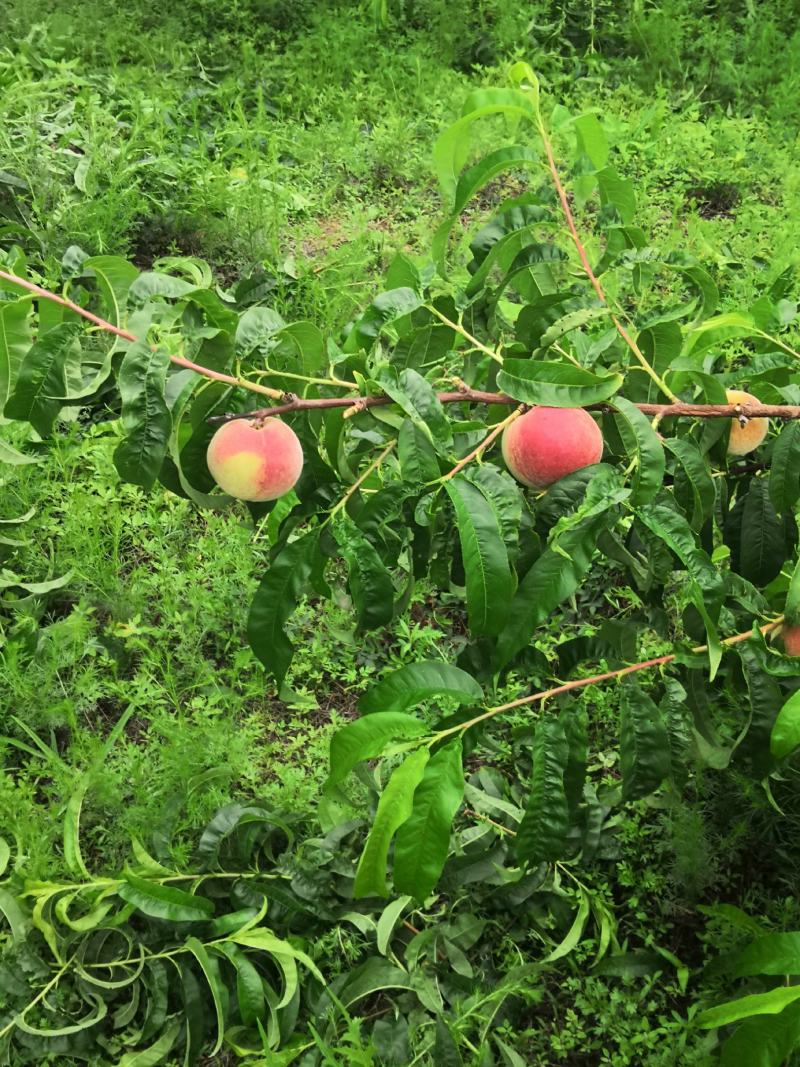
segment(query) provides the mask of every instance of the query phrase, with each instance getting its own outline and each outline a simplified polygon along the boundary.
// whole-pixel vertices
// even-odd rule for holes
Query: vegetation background
[[[497,83],[511,59],[530,61],[552,97],[577,110],[596,107],[625,174],[636,182],[640,220],[666,250],[689,250],[712,272],[726,271],[725,307],[751,302],[778,271],[794,264],[800,235],[800,37],[794,4],[695,0],[538,2],[398,0],[376,5],[295,0],[197,0],[191,5],[58,0],[5,0],[0,36],[0,260],[22,253],[45,280],[58,278],[70,249],[125,255],[143,270],[176,255],[203,258],[224,287],[255,276],[270,288],[270,304],[288,320],[307,318],[340,335],[400,249],[423,256],[442,212],[430,162],[432,144],[471,86]],[[0,466],[0,521],[29,513],[18,569],[33,576],[72,574],[60,595],[0,611],[0,831],[13,845],[26,879],[65,879],[61,820],[87,770],[103,763],[82,800],[83,859],[96,877],[112,876],[159,827],[175,869],[191,868],[202,829],[224,805],[253,802],[295,815],[305,836],[316,834],[315,813],[331,729],[353,716],[357,699],[380,671],[461,649],[463,616],[446,596],[421,595],[389,633],[356,634],[345,593],[333,604],[307,601],[291,622],[297,653],[286,683],[277,691],[246,644],[243,620],[271,541],[267,524],[253,526],[244,510],[202,512],[160,488],[150,493],[119,483],[111,458],[119,436],[113,423],[97,422],[62,433],[37,465]],[[595,938],[541,969],[544,946],[566,917],[543,908],[541,933],[516,927],[512,901],[487,883],[465,879],[448,898],[448,950],[441,979],[461,1008],[452,1034],[421,1023],[399,993],[373,993],[325,1040],[307,1017],[303,1064],[701,1065],[718,1062],[717,1037],[688,1025],[697,1005],[719,999],[721,977],[705,965],[749,933],[797,926],[800,806],[793,777],[776,805],[751,779],[698,773],[689,802],[667,797],[628,805],[587,874],[592,895],[617,915],[618,962],[594,968]],[[597,571],[580,602],[536,636],[545,654],[567,636],[593,635],[608,617],[624,619],[637,593],[611,587]],[[325,975],[347,974],[375,951],[375,928],[337,918],[304,946]],[[591,696],[594,772],[612,775],[620,694],[613,687]],[[116,1064],[125,1043],[88,1049],[75,1037],[26,1062]],[[321,895],[334,893],[308,850],[296,862]],[[498,186],[483,193],[487,207],[509,191]],[[230,1048],[202,1062],[234,1063]],[[248,1062],[291,1062],[255,1052]],[[493,790],[490,765],[481,769],[483,788]],[[529,726],[523,709],[514,725],[521,737]]]

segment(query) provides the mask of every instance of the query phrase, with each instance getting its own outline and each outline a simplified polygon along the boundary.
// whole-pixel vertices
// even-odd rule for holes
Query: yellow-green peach
[[[238,418],[226,423],[214,434],[207,451],[207,466],[217,485],[226,493],[238,499],[253,502],[274,500],[291,490],[299,478],[303,467],[303,454],[299,439],[291,428],[276,418],[269,418],[260,423]]]

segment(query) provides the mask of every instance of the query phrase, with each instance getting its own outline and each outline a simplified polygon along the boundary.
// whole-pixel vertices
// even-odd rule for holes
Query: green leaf
[[[464,1062],[459,1051],[458,1046],[447,1023],[440,1014],[436,1016],[435,1037],[432,1062],[438,1067],[464,1067]]]
[[[800,998],[800,985],[794,986],[780,986],[768,992],[746,996],[703,1011],[696,1018],[697,1025],[706,1029],[722,1027],[751,1016],[765,1014],[778,1014],[786,1007]]]
[[[58,1037],[62,1037],[78,1033],[95,1025],[107,1015],[107,1004],[102,998],[94,994],[88,994],[94,1005],[94,1013],[86,1016],[77,1023],[55,1028],[39,1027],[30,1025],[25,1018],[28,1008],[14,1019],[15,1026],[25,1033],[33,1036],[51,1039]]]
[[[620,724],[620,765],[622,776],[622,795],[625,800],[640,799],[655,791],[670,774],[670,755],[667,731],[659,708],[643,690],[633,685],[623,687]]]
[[[32,296],[25,296],[18,300],[0,303],[0,412],[4,410],[7,399],[14,387],[20,367],[31,345],[31,336],[29,320],[32,307]]]
[[[770,933],[755,939],[735,956],[728,968],[728,973],[733,977],[747,977],[755,975],[800,975],[800,931]]]
[[[253,1025],[257,1020],[263,1017],[265,1009],[265,999],[263,983],[259,973],[246,955],[237,944],[225,943],[219,946],[220,951],[224,953],[236,970],[237,980],[237,996],[239,1011],[243,1024],[247,1026]]]
[[[391,623],[394,612],[395,589],[391,574],[386,567],[376,549],[353,522],[343,516],[334,525],[333,532],[348,566],[349,577],[348,585],[361,631],[378,629]]]
[[[564,772],[564,786],[571,814],[576,812],[583,798],[583,789],[586,776],[586,767],[588,755],[588,714],[584,704],[576,702],[562,711],[560,718],[568,745],[569,753]]]
[[[573,124],[577,134],[579,151],[588,156],[595,169],[603,168],[608,160],[609,148],[603,127],[594,113],[588,112],[576,117]]]
[[[461,704],[482,702],[484,694],[481,686],[470,674],[459,668],[440,661],[423,661],[406,665],[385,676],[359,699],[359,708],[363,715],[372,715],[377,712],[399,712],[418,705],[423,701],[440,696],[456,700]]]
[[[664,449],[649,419],[631,402],[621,397],[616,397],[612,405],[618,413],[615,417],[617,427],[626,450],[637,462],[636,472],[633,479],[630,501],[633,505],[648,503],[655,497],[661,487],[665,471],[665,462]]]
[[[225,1013],[222,990],[217,962],[210,957],[205,946],[196,938],[191,936],[186,939],[185,946],[197,960],[210,988],[215,1011],[217,1027],[217,1035],[216,1040],[210,1052],[210,1056],[215,1056],[221,1047],[223,1041],[225,1025]]]
[[[462,109],[462,116],[441,134],[434,145],[433,154],[434,168],[440,183],[444,196],[449,204],[455,201],[458,177],[468,158],[471,147],[471,127],[479,118],[498,113],[517,118],[522,117],[535,122],[536,113],[532,95],[516,89],[491,88],[477,90],[469,94]]]
[[[262,580],[251,603],[247,626],[249,644],[264,667],[281,683],[292,661],[294,648],[285,631],[286,623],[296,607],[304,586],[310,575],[319,537],[319,530],[313,530],[297,540],[288,544],[272,561],[266,575]]]
[[[601,375],[571,364],[534,360],[506,359],[497,376],[498,387],[515,399],[528,404],[555,407],[581,407],[606,401],[619,390],[623,381],[622,375],[612,373]]]
[[[80,846],[80,816],[82,803],[90,783],[89,777],[85,775],[73,791],[69,798],[66,809],[63,832],[64,857],[68,869],[73,873],[92,880],[84,862]]]
[[[783,706],[774,722],[769,740],[769,749],[775,759],[783,760],[800,746],[800,691],[793,693]]]
[[[545,959],[545,962],[553,962],[569,954],[579,943],[590,913],[591,900],[586,890],[582,888],[579,891],[579,906],[571,926],[565,937],[551,952]]]
[[[135,304],[143,304],[154,297],[165,297],[171,299],[178,299],[194,292],[199,287],[194,283],[174,276],[159,272],[142,272],[131,285],[128,292],[129,299]]]
[[[567,531],[558,538],[557,547],[547,547],[524,577],[511,603],[504,606],[505,625],[498,639],[496,667],[503,667],[527,644],[534,630],[556,607],[577,590],[591,566],[600,533],[612,523],[615,516],[613,500],[609,500],[607,512],[592,517]]]
[[[449,421],[432,385],[414,369],[406,368],[398,373],[394,367],[384,367],[377,377],[380,386],[402,409],[416,427],[434,442],[449,445],[453,439]]]
[[[410,419],[404,419],[398,434],[398,459],[403,480],[416,484],[425,484],[440,478],[440,469],[429,431],[422,429]]]
[[[354,897],[387,896],[386,869],[389,847],[392,839],[399,828],[412,814],[414,792],[421,780],[430,756],[429,748],[421,748],[409,755],[392,773],[380,799],[373,824],[358,865],[353,890]]]
[[[355,353],[361,349],[370,350],[385,327],[406,317],[419,308],[422,302],[420,297],[412,288],[401,287],[380,294],[356,323],[344,342],[343,349],[345,353]]]
[[[174,1045],[181,1028],[181,1023],[177,1020],[172,1022],[156,1041],[149,1048],[138,1051],[126,1052],[115,1067],[156,1067],[161,1064]]]
[[[788,1061],[800,1038],[800,1005],[795,1003],[785,1008],[776,1016],[755,1016],[743,1023],[723,1045],[719,1067],[780,1067]]]
[[[74,323],[60,323],[39,339],[29,350],[20,367],[16,381],[5,405],[4,415],[8,418],[30,422],[41,436],[48,437],[63,404],[60,399],[66,388],[65,365],[76,343],[79,326]]]
[[[797,625],[800,621],[800,557],[793,570],[786,596],[784,608],[784,614],[787,625],[792,626]]]
[[[539,154],[524,146],[514,145],[498,149],[490,153],[461,175],[456,186],[453,203],[448,216],[437,230],[432,241],[432,256],[436,263],[443,264],[450,232],[469,201],[493,178],[504,171],[525,166],[538,167],[542,161]]]
[[[119,371],[118,382],[122,403],[121,419],[125,437],[115,450],[114,462],[121,479],[148,489],[154,484],[166,455],[172,424],[172,419],[164,397],[166,377],[170,365],[169,354],[163,349],[153,349],[145,342],[138,342],[131,345],[126,353]]]
[[[505,621],[513,589],[513,581],[500,520],[495,507],[479,489],[463,476],[458,475],[445,483],[445,488],[454,506],[462,552],[466,583],[466,594],[470,630],[475,634],[495,635],[499,633]]]
[[[318,981],[324,984],[325,979],[313,961],[305,952],[296,948],[287,941],[279,938],[268,928],[257,928],[233,935],[229,941],[241,946],[270,954],[281,968],[284,979],[284,991],[277,1008],[285,1007],[293,998],[298,988],[298,980],[296,962],[302,963]]]
[[[775,678],[765,671],[752,643],[744,642],[735,647],[742,664],[750,703],[750,719],[746,734],[740,742],[736,751],[737,760],[745,762],[752,777],[760,781],[774,769],[771,753],[771,736],[782,709],[783,694]]]
[[[601,205],[613,207],[624,224],[632,222],[636,212],[636,198],[632,181],[622,178],[613,167],[606,167],[601,170],[596,175],[600,192]]]
[[[757,586],[762,587],[766,585],[779,574],[789,554],[785,523],[778,515],[769,496],[768,480],[764,478],[753,478],[742,504],[734,508],[730,514],[730,522],[726,524],[726,541],[730,536],[731,552],[731,564],[737,572]],[[735,536],[730,532],[736,526]]]
[[[452,821],[463,799],[464,787],[461,740],[455,740],[434,753],[414,794],[413,809],[409,818],[399,828],[394,849],[393,882],[397,891],[408,894],[423,902],[433,890],[444,866],[448,854]]]
[[[611,314],[610,309],[603,307],[585,307],[570,312],[560,317],[543,332],[539,341],[539,347],[543,349],[548,348],[566,334],[585,325],[594,320],[607,317]]]
[[[0,912],[5,918],[9,925],[13,941],[19,946],[26,939],[28,922],[22,910],[14,897],[6,889],[0,888]]]
[[[424,722],[394,711],[374,713],[346,724],[335,732],[330,741],[329,775],[324,788],[329,789],[339,784],[360,761],[379,757],[392,742],[423,736],[429,732]]]
[[[666,448],[675,456],[682,470],[691,494],[691,517],[689,521],[693,530],[700,531],[713,512],[716,496],[712,477],[703,455],[694,443],[685,438],[667,438],[664,443]],[[675,495],[678,500],[680,493],[679,477],[675,478]]]
[[[124,880],[117,890],[119,896],[149,917],[174,922],[206,921],[213,914],[215,908],[211,900],[190,894],[174,887],[143,879],[127,870],[124,875]]]
[[[769,479],[769,492],[772,503],[776,511],[782,514],[790,512],[800,497],[800,421],[793,421],[785,425],[774,444]]]
[[[122,257],[117,256],[97,255],[84,260],[81,269],[83,275],[89,274],[95,277],[105,305],[105,315],[110,322],[118,327],[123,326],[124,310],[129,290],[139,273],[136,267]]]
[[[248,355],[255,349],[262,349],[271,341],[274,335],[285,327],[285,322],[279,313],[269,308],[261,306],[255,306],[247,309],[239,318],[235,336],[235,347],[238,356],[243,357]]]
[[[41,463],[41,459],[39,457],[26,454],[19,451],[6,441],[0,438],[0,463],[4,463],[12,466],[33,465]]]
[[[564,776],[569,758],[569,747],[563,723],[555,717],[547,716],[537,722],[533,741],[531,787],[524,816],[518,828],[515,840],[516,851],[520,860],[530,865],[556,861],[562,857],[569,826],[569,805],[564,783]]]

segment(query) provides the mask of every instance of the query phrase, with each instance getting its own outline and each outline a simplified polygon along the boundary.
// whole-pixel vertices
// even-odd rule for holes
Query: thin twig
[[[439,732],[434,735],[437,742],[450,735],[463,732],[481,722],[509,710],[536,702],[542,702],[555,696],[601,682],[620,678],[638,671],[668,664],[676,660],[678,654],[672,653],[583,679],[576,679],[544,691],[517,699],[501,705],[492,707],[471,719]],[[750,630],[724,639],[720,643],[726,647],[749,639],[754,631]],[[759,632],[763,635],[783,624],[783,615],[779,617],[759,627]],[[708,646],[703,645],[692,649],[693,654],[708,651]]]
[[[578,253],[584,270],[601,304],[609,305],[602,285],[592,269],[584,244],[579,235],[566,191],[561,181],[550,140],[540,114],[538,120],[538,127],[547,158],[549,168],[569,231]],[[628,346],[642,367],[664,394],[674,403],[678,399],[654,369],[616,315],[612,314],[611,319],[617,331]]]
[[[490,348],[477,339],[472,335],[460,324],[452,321],[432,305],[425,305],[426,309],[436,316],[440,321],[458,333],[471,343],[474,347],[483,352],[499,363],[503,363],[503,359],[498,352]]]
[[[332,508],[329,512],[325,522],[329,522],[333,516],[345,507],[348,501],[369,476],[380,466],[383,461],[394,448],[397,442],[394,438],[380,454],[365,470],[349,488],[343,496]]]
[[[32,293],[41,299],[45,299],[66,308],[76,314],[93,323],[105,331],[132,343],[137,343],[140,339],[128,330],[122,329],[88,311],[69,299],[57,295],[13,274],[0,270],[0,278],[10,282]],[[206,378],[241,388],[275,399],[281,399],[285,396],[284,392],[210,369],[178,355],[170,354],[169,359],[173,364],[190,370]]]
[[[526,410],[524,405],[519,405],[514,412],[495,426],[482,442],[466,456],[459,461],[451,470],[440,479],[442,483],[451,479],[472,461],[480,456],[488,447],[503,431],[508,425],[514,421]]]

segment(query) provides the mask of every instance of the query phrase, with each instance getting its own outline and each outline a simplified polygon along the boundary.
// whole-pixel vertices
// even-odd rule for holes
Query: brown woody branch
[[[800,405],[726,404],[700,404],[678,402],[666,404],[642,403],[634,405],[647,416],[706,418],[772,418],[786,420],[800,419]],[[289,398],[285,403],[271,407],[237,414],[233,413],[209,417],[209,423],[219,423],[240,419],[259,419],[302,411],[347,408],[362,410],[394,403],[393,399],[385,395],[352,397],[302,398],[286,393]],[[502,393],[488,392],[465,387],[457,391],[437,393],[439,403],[446,404],[461,402],[492,405],[515,405],[520,401]],[[586,405],[588,410],[613,413],[613,402]]]

